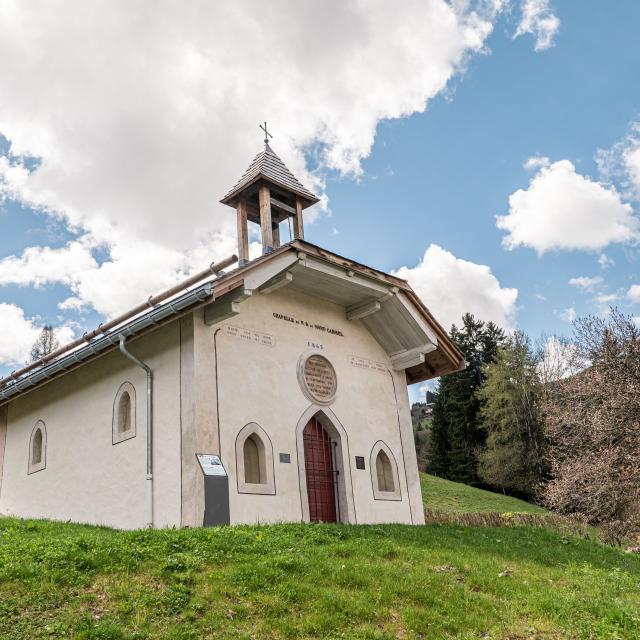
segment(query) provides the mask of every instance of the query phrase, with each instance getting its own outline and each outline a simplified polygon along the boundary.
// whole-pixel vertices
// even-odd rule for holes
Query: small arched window
[[[117,418],[118,424],[118,432],[122,434],[131,430],[131,398],[128,391],[124,391],[120,397],[118,403],[118,414]]]
[[[116,444],[132,438],[136,436],[135,409],[135,389],[132,384],[128,382],[124,382],[119,388],[116,394],[113,407],[112,430],[112,443]]]
[[[385,492],[391,492],[395,491],[395,487],[391,463],[388,456],[384,450],[380,450],[377,455],[376,460],[376,470],[378,486],[379,490]]]
[[[239,433],[236,440],[236,465],[238,492],[243,493],[275,494],[275,485],[273,463],[273,451],[270,439],[264,430],[255,423],[248,423]]]
[[[244,479],[246,483],[255,484],[264,484],[264,473],[261,473],[261,466],[264,467],[264,446],[259,436],[254,433],[245,440],[243,449],[244,461]]]
[[[38,428],[35,433],[32,444],[32,464],[35,465],[42,463],[42,453],[43,441],[42,430]]]
[[[371,453],[370,464],[372,479],[374,498],[380,500],[402,500],[400,489],[397,464],[394,455],[388,446],[383,441],[378,441],[374,446]]]
[[[29,452],[29,458],[28,473],[30,474],[41,470],[46,467],[46,428],[44,422],[40,420],[33,427],[30,439]]]

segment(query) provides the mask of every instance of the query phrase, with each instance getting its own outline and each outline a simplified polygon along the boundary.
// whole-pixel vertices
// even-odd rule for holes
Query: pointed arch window
[[[376,459],[376,470],[378,489],[383,492],[395,492],[395,486],[392,466],[389,457],[382,448],[378,453]]]
[[[46,468],[46,447],[47,439],[45,422],[39,420],[33,427],[30,439],[29,450],[29,458],[28,473],[31,474]]]
[[[136,433],[136,423],[135,419],[136,411],[136,396],[134,386],[129,382],[124,382],[117,391],[113,406],[112,431],[112,443],[117,444],[135,437]]]
[[[389,447],[382,441],[378,441],[374,446],[371,453],[370,461],[374,498],[378,500],[402,500],[400,489],[397,463],[394,455]]]
[[[238,493],[266,494],[275,494],[275,488],[273,450],[271,442],[266,432],[256,423],[249,423],[239,432],[236,441],[236,465]]]
[[[251,484],[264,484],[266,479],[264,470],[265,460],[264,444],[258,435],[254,433],[245,440],[243,447],[244,469],[245,482]]]

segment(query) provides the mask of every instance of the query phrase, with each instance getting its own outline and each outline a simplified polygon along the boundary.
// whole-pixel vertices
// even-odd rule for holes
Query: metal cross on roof
[[[265,135],[265,139],[264,140],[265,144],[268,144],[268,140],[269,138],[273,138],[272,134],[268,132],[267,127],[267,123],[265,120],[264,125],[260,123],[259,128],[263,130]]]

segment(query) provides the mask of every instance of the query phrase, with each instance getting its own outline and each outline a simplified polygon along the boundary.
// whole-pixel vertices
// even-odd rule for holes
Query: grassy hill
[[[62,638],[97,639],[194,638],[412,638],[501,639],[505,640],[583,638],[633,639],[640,637],[640,558],[578,537],[565,537],[541,528],[474,528],[449,525],[420,527],[393,525],[375,526],[291,525],[125,532],[94,527],[0,518],[0,639]],[[425,477],[426,504],[470,509],[474,501],[488,509],[498,497]]]
[[[519,499],[479,489],[426,474],[420,473],[424,506],[432,510],[459,513],[508,512],[517,513],[545,513],[545,510],[537,506]]]

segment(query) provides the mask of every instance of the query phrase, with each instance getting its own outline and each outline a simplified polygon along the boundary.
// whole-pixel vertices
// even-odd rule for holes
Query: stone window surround
[[[47,433],[45,422],[39,419],[32,429],[29,441],[28,466],[28,475],[32,474],[45,469],[46,465]],[[40,429],[42,436],[41,460],[37,463],[33,463],[33,447],[35,434]]]
[[[398,466],[394,455],[386,443],[379,439],[373,446],[370,456],[370,463],[369,468],[370,470],[374,499],[377,500],[401,501],[402,498],[399,479]],[[395,490],[392,492],[379,491],[377,477],[377,456],[380,451],[384,451],[388,458],[391,464]]]
[[[250,422],[243,427],[237,435],[235,444],[236,462],[237,487],[238,493],[268,495],[276,495],[273,449],[272,443],[266,431],[258,424],[254,422]],[[261,473],[263,470],[265,482],[260,484],[245,482],[244,461],[244,445],[247,439],[254,434],[262,441],[264,457],[261,461]]]
[[[112,426],[112,446],[134,438],[136,435],[136,396],[135,387],[128,381],[124,381],[117,390],[113,405]],[[120,432],[118,426],[118,412],[120,399],[125,391],[129,394],[131,406],[130,427],[128,431]]]

